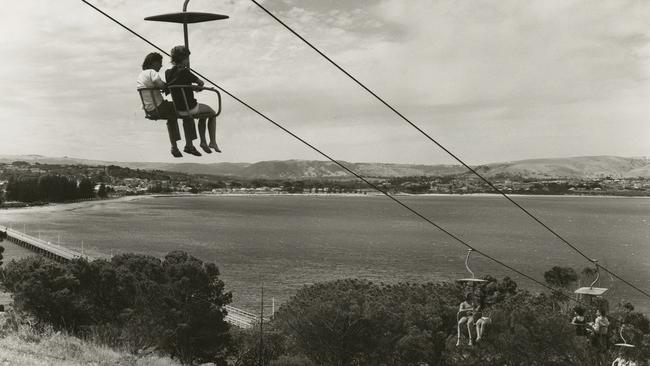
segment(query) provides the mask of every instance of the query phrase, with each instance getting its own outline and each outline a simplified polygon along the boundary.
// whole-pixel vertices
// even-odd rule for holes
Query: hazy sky
[[[640,1],[400,0],[269,0],[262,3],[455,153],[472,164],[533,158],[592,155],[650,156],[650,26],[650,1]],[[153,49],[78,0],[31,0],[4,4],[0,15],[1,45],[0,78],[5,92],[0,93],[0,154],[36,154],[122,161],[233,162],[285,159],[324,159],[230,98],[224,98],[224,112],[218,120],[218,141],[224,153],[178,159],[170,157],[164,122],[145,121],[134,85],[143,57]],[[191,0],[188,10],[228,14],[230,20],[190,25],[191,66],[337,159],[362,162],[449,163],[447,156],[247,0]],[[168,51],[183,41],[180,25],[143,21],[144,16],[180,11],[183,0],[95,0],[91,2]],[[206,92],[198,99],[210,105],[215,103]]]

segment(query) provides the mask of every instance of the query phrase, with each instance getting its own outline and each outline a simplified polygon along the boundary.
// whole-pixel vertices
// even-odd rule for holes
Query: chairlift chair
[[[605,288],[593,287],[599,280],[600,274],[599,267],[600,267],[597,260],[592,260],[596,268],[596,277],[589,287],[581,287],[574,291],[574,293],[582,295],[595,296],[600,296],[607,292],[609,288]]]
[[[463,278],[455,280],[458,282],[465,283],[480,283],[487,282],[487,280],[476,278],[474,273],[471,269],[469,265],[469,262],[471,254],[473,250],[474,249],[468,249],[467,256],[466,254],[465,264],[467,271],[471,274],[472,278]]]

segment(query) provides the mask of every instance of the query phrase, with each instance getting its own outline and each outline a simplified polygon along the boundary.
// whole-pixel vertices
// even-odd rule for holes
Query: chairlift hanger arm
[[[467,270],[471,275],[473,277],[469,278],[465,278],[457,280],[457,281],[462,282],[488,282],[485,280],[476,278],[474,273],[471,269],[469,265],[469,262],[471,254],[474,250],[475,249],[470,248],[467,253],[465,261],[465,265]]]
[[[605,288],[593,287],[599,280],[600,274],[599,270],[600,266],[597,259],[592,259],[591,262],[595,264],[596,270],[596,277],[589,287],[581,287],[573,292],[577,294],[582,294],[592,296],[600,296],[607,292],[609,288]]]

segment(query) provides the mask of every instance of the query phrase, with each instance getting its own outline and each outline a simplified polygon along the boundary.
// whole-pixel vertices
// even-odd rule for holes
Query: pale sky
[[[593,155],[650,156],[650,26],[650,1],[640,1],[400,0],[266,0],[263,4],[449,149],[471,164],[538,158]],[[4,4],[0,16],[1,76],[4,92],[0,94],[0,154],[35,154],[121,161],[230,162],[295,159],[325,159],[226,96],[218,125],[218,141],[224,153],[175,159],[170,156],[165,122],[145,121],[134,83],[145,55],[155,50],[78,0],[29,0]],[[228,14],[228,20],[190,25],[191,66],[335,158],[348,161],[438,164],[453,161],[248,0],[191,0],[188,10]],[[146,16],[181,11],[183,0],[95,0],[91,2],[166,50],[183,42],[181,25],[143,21]],[[214,104],[208,93],[199,94],[199,102]],[[166,56],[163,71],[170,66]]]

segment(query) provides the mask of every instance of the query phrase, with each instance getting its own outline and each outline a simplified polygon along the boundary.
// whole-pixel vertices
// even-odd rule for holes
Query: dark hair
[[[173,64],[178,64],[181,62],[190,55],[190,52],[188,48],[182,45],[181,45],[173,47],[170,53],[171,55],[171,60]]]
[[[473,300],[473,295],[472,293],[468,293],[464,295],[466,296],[464,297],[466,301],[470,301]]]
[[[600,312],[601,316],[606,316],[607,311],[606,311],[605,307],[599,307],[597,310]]]
[[[163,58],[162,55],[156,52],[152,52],[147,55],[144,60],[142,66],[142,70],[145,70],[153,68],[153,63],[158,62],[162,63]]]
[[[573,310],[577,315],[582,316],[584,315],[585,311],[585,309],[579,306],[575,306],[573,309]]]

